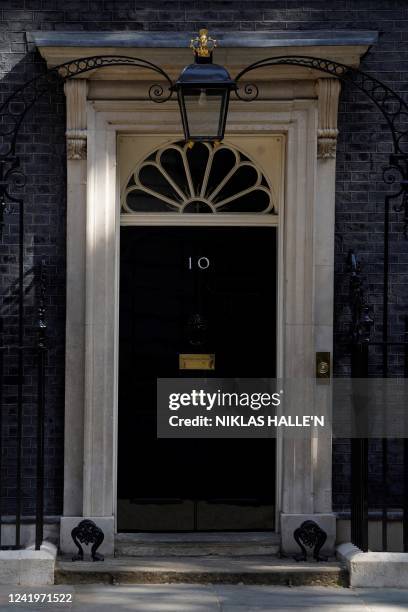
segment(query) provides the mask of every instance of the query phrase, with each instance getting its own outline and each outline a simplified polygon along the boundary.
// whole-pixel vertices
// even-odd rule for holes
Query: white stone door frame
[[[112,553],[115,528],[117,431],[119,250],[120,210],[116,163],[118,133],[165,134],[181,135],[178,109],[174,102],[156,106],[149,102],[107,100],[87,102],[87,161],[76,146],[68,164],[68,260],[67,333],[74,334],[67,342],[67,369],[66,390],[64,515],[61,520],[61,547],[65,553],[73,549],[69,531],[83,517],[91,518],[104,529],[106,538],[101,552]],[[287,138],[286,189],[283,209],[279,210],[280,258],[278,273],[280,302],[278,330],[279,376],[314,379],[315,351],[332,351],[334,198],[335,161],[332,153],[325,158],[317,156],[323,116],[327,119],[327,113],[318,112],[326,97],[325,112],[330,107],[337,119],[338,82],[330,93],[329,80],[322,78],[318,99],[259,101],[249,103],[234,102],[230,107],[228,131],[235,134],[285,133]],[[331,513],[331,441],[323,437],[319,439],[299,440],[277,444],[277,506],[280,516],[285,549],[290,551],[291,541],[285,534],[285,525],[313,515],[334,536],[334,517]],[[86,96],[86,82],[78,85],[67,84],[67,95]],[[80,372],[84,371],[82,401]],[[81,253],[82,241],[86,252]],[[75,129],[72,138],[79,136]],[[81,429],[84,433],[81,446]]]

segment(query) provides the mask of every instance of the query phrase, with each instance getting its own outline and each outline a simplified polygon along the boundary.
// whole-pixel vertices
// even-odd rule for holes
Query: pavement
[[[288,587],[237,585],[190,585],[186,584],[117,586],[92,584],[92,585],[38,587],[36,588],[11,587],[0,586],[0,612],[16,610],[33,612],[39,610],[57,611],[72,610],[76,612],[125,612],[129,611],[148,612],[264,612],[268,611],[291,612],[400,612],[408,610],[408,589],[350,589],[338,587]],[[73,603],[9,603],[11,593],[42,594],[73,594]]]

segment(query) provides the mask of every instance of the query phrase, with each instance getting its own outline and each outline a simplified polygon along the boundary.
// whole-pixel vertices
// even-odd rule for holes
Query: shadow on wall
[[[18,201],[5,200],[0,251],[0,345],[3,345],[3,370],[0,374],[2,405],[1,415],[0,514],[6,520],[15,514],[17,499],[16,477],[19,433],[17,416],[18,388],[22,384],[22,474],[22,517],[33,517],[35,508],[36,472],[35,463],[36,443],[38,309],[40,289],[37,275],[42,260],[45,264],[45,298],[48,354],[46,363],[45,468],[45,514],[60,515],[62,502],[63,461],[64,361],[65,327],[65,221],[66,213],[65,102],[62,83],[43,93],[28,112],[20,128],[16,143],[16,155],[19,159],[19,166],[14,166],[14,159],[0,157],[0,166],[5,178],[10,177],[10,195]],[[12,54],[8,64],[2,63],[8,70],[0,82],[0,97],[2,104],[11,93],[34,76],[45,72],[45,64],[37,52],[29,53],[18,62],[13,61],[16,56]],[[1,117],[0,130],[1,154],[7,151],[11,133],[15,126],[15,117],[30,100],[20,97],[19,101],[9,107],[9,113]],[[19,271],[19,246],[22,227],[20,220],[21,205],[23,207],[24,239],[22,282]],[[18,348],[20,344],[19,313],[20,291],[23,302],[22,351],[22,372],[19,368]]]

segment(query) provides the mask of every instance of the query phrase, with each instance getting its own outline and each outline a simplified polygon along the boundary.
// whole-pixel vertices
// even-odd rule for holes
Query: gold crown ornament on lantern
[[[199,35],[191,40],[190,47],[198,57],[205,58],[210,57],[213,51],[217,45],[217,41],[208,35],[208,30],[204,28],[199,30]]]

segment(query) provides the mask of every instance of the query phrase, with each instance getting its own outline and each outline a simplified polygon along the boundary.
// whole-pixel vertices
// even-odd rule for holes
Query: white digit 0
[[[210,262],[208,258],[206,257],[200,257],[197,262],[198,266],[201,270],[204,270],[210,267]]]

